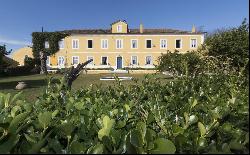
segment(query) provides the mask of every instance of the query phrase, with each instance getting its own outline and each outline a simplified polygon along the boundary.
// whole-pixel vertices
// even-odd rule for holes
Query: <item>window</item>
[[[107,49],[108,47],[108,40],[106,39],[102,39],[101,42],[101,48],[103,49]]]
[[[150,56],[146,56],[146,65],[148,65],[152,64],[152,57]]]
[[[137,56],[132,56],[131,59],[131,64],[134,65],[138,65]]]
[[[116,48],[119,49],[123,48],[123,40],[119,39],[117,39],[116,42]]]
[[[78,49],[79,47],[79,40],[77,39],[73,39],[72,42],[72,49]]]
[[[45,48],[49,48],[49,42],[47,41],[45,41]]]
[[[160,48],[163,49],[167,48],[167,40],[165,39],[161,39],[160,42]]]
[[[50,58],[51,57],[47,56],[46,63],[46,65],[50,65]]]
[[[87,59],[87,61],[92,59],[93,61],[88,64],[89,65],[93,65],[94,64],[94,60],[93,56],[88,56]]]
[[[64,66],[64,57],[63,56],[59,56],[58,59],[58,65],[60,66]]]
[[[182,44],[181,46],[181,39],[177,39],[176,42],[176,48],[181,48]]]
[[[79,64],[79,56],[72,56],[72,64],[74,65]]]
[[[58,42],[59,49],[64,49],[64,39],[63,39]]]
[[[131,48],[133,49],[137,49],[138,47],[138,40],[136,39],[132,39],[131,42]]]
[[[196,48],[197,46],[197,39],[191,39],[191,48]]]
[[[146,48],[152,48],[152,40],[146,40]]]
[[[102,60],[101,65],[107,65],[107,57],[105,56],[106,57],[102,57]]]
[[[122,25],[118,25],[117,28],[117,32],[122,32]]]
[[[88,40],[88,47],[89,49],[93,48],[93,40]]]

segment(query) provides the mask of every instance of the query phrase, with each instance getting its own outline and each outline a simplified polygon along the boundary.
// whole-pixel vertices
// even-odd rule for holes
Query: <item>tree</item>
[[[47,74],[47,69],[46,64],[47,56],[54,54],[59,51],[59,47],[58,42],[62,39],[69,35],[67,33],[59,32],[33,32],[32,35],[32,41],[33,45],[32,49],[34,58],[36,59],[40,59],[40,67],[41,69],[40,74]],[[49,44],[49,48],[45,48],[45,43],[47,40]]]
[[[0,67],[4,66],[3,56],[4,58],[4,56],[9,54],[12,50],[12,49],[9,51],[6,50],[6,45],[0,45]]]
[[[233,59],[232,60],[232,65],[235,67],[239,67],[237,68],[244,66],[245,61],[249,56],[249,24],[245,18],[240,26],[235,28],[224,29],[220,29],[209,35],[207,37],[205,40],[205,46],[208,52],[209,57],[210,56],[222,56]]]

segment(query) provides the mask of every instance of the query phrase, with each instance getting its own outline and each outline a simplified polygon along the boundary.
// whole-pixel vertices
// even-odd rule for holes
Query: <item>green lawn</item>
[[[22,76],[8,77],[1,77],[0,80],[0,92],[7,93],[15,94],[19,92],[21,90],[15,90],[15,87],[19,81],[23,81],[27,83],[28,84],[28,88],[24,89],[21,98],[31,102],[36,100],[37,96],[41,95],[45,89],[47,84],[46,78],[48,78],[44,75],[37,74],[35,75]],[[116,81],[102,81],[101,82],[100,77],[107,76],[112,76],[112,74],[91,74],[85,75],[87,74],[82,74],[73,82],[72,89],[75,90],[79,89],[83,87],[87,87],[91,84],[96,85],[100,88],[104,88],[108,86],[109,85],[114,85]],[[117,76],[132,76],[132,77],[137,79],[140,81],[143,79],[146,74],[120,74]],[[162,79],[162,81],[166,81],[168,80],[165,75],[160,74],[156,74],[152,76],[154,76],[158,77]],[[55,77],[59,78],[63,76],[62,75],[56,74],[51,74],[53,75],[48,75],[48,77]],[[122,81],[122,84],[127,85],[128,85],[134,82],[132,81]]]

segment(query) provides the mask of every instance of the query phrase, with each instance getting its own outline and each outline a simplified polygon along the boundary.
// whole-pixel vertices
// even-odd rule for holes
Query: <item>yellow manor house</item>
[[[158,58],[162,53],[166,53],[168,50],[172,51],[177,50],[181,52],[185,52],[195,50],[204,42],[204,32],[197,32],[194,26],[193,26],[191,31],[185,31],[169,29],[144,29],[141,23],[139,29],[129,29],[127,22],[119,20],[111,24],[111,29],[94,29],[72,30],[64,30],[70,35],[59,42],[59,47],[60,49],[55,55],[48,57],[47,64],[48,68],[63,68],[82,63],[90,59],[94,60],[86,66],[87,68],[100,69],[109,68],[111,67],[115,69],[130,68],[154,68]],[[12,58],[20,63],[20,65],[23,65],[25,56],[33,57],[32,54],[32,49],[29,47],[24,47],[13,53]],[[49,47],[48,42],[45,42],[45,48]]]

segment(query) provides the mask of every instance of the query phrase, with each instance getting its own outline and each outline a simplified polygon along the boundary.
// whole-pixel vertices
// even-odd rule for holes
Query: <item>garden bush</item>
[[[4,73],[2,73],[6,76],[11,76],[26,75],[31,74],[31,73],[30,71],[34,68],[31,66],[18,66],[14,67],[9,67],[5,69],[4,68]]]
[[[221,72],[215,75],[200,74],[196,76],[190,76],[180,77],[163,84],[158,78],[147,76],[140,84],[136,79],[132,85],[125,87],[119,80],[114,86],[110,86],[106,89],[101,89],[97,86],[91,85],[87,88],[83,88],[74,92],[64,88],[64,78],[57,84],[51,84],[51,80],[48,80],[48,86],[43,95],[38,98],[34,103],[29,103],[18,99],[22,92],[17,94],[13,97],[9,94],[4,94],[0,93],[0,147],[1,153],[117,153],[121,154],[128,153],[249,153],[249,90],[248,79],[242,74],[225,74]]]
[[[176,50],[173,52],[169,51],[165,54],[162,54],[158,59],[158,63],[160,63],[156,66],[159,71],[169,71],[171,72],[175,75],[186,75],[190,74],[190,75],[194,74],[199,64],[202,64],[201,59],[198,53],[194,51],[189,52],[188,50],[186,53],[180,53],[180,52]]]

